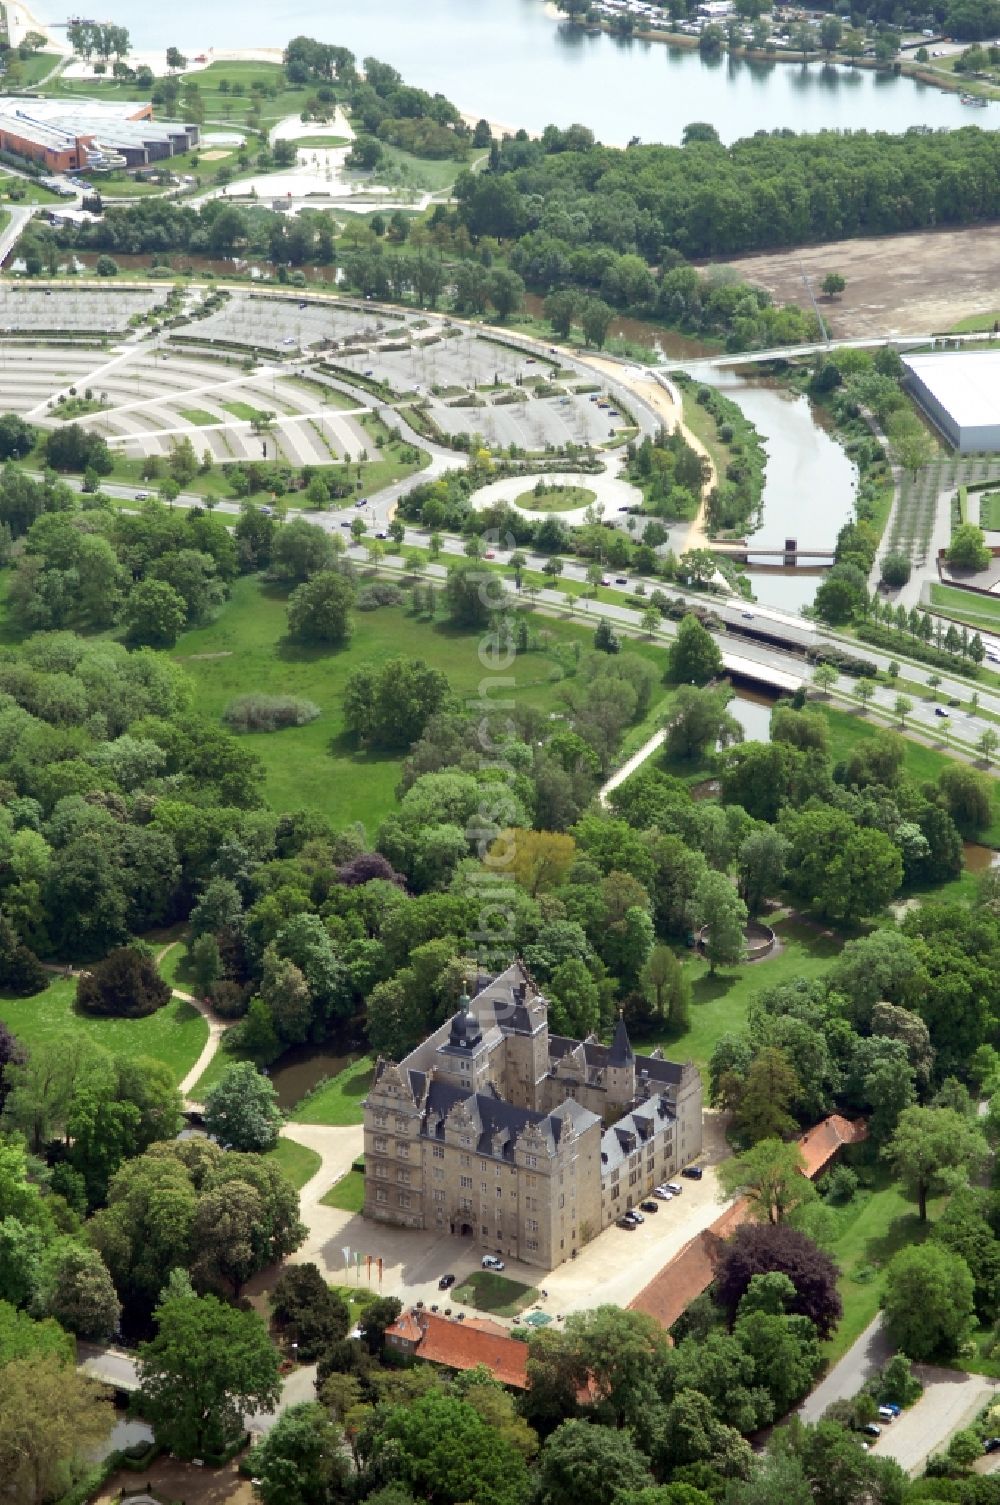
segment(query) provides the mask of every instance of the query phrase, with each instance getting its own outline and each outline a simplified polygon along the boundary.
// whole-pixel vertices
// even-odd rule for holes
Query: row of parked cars
[[[616,1226],[627,1231],[632,1231],[645,1222],[645,1214],[657,1214],[660,1202],[668,1202],[681,1195],[684,1189],[680,1183],[672,1181],[655,1187],[650,1198],[641,1202],[638,1209],[631,1209],[616,1221]],[[683,1169],[680,1173],[682,1177],[692,1180],[702,1180],[703,1170],[696,1166],[690,1166]]]

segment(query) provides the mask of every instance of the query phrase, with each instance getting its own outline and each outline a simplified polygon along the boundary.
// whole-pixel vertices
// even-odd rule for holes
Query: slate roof
[[[491,1090],[470,1094],[465,1089],[432,1077],[427,1094],[427,1106],[421,1130],[424,1136],[443,1140],[447,1116],[459,1102],[468,1109],[477,1138],[476,1150],[480,1154],[496,1156],[498,1143],[503,1158],[512,1159],[514,1141],[529,1124],[538,1127],[554,1152],[561,1137],[563,1116],[568,1115],[578,1133],[591,1124],[599,1122],[599,1117],[580,1105],[568,1101],[552,1113],[547,1114],[514,1106]],[[411,1080],[422,1073],[411,1073]]]
[[[608,1064],[612,1066],[626,1066],[634,1060],[634,1053],[632,1049],[626,1025],[623,1017],[619,1017],[607,1058]]]
[[[601,1140],[601,1163],[603,1175],[627,1159],[629,1155],[654,1136],[659,1121],[675,1118],[674,1110],[664,1096],[659,1095],[648,1099],[626,1114],[604,1133]]]

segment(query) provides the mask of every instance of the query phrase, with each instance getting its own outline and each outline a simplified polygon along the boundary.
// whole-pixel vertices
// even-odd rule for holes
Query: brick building
[[[548,1270],[558,1265],[701,1151],[703,1085],[697,1068],[634,1053],[622,1020],[610,1045],[549,1035],[546,1003],[521,963],[480,986],[474,1000],[462,998],[458,1012],[397,1065],[380,1059],[365,1105],[365,1215],[378,1222],[467,1236],[491,1250]]]

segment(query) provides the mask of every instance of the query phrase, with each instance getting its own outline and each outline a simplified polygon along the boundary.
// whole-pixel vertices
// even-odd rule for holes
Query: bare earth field
[[[944,333],[962,318],[1000,308],[1000,229],[992,225],[827,243],[788,252],[741,258],[729,263],[741,278],[769,289],[776,301],[808,304],[803,274],[808,278],[823,315],[834,337]],[[846,278],[846,292],[834,301],[819,296],[823,278],[833,270]]]

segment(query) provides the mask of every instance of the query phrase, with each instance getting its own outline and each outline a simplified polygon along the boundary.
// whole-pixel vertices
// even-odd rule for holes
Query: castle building
[[[619,1019],[611,1045],[550,1035],[545,1000],[519,961],[460,1003],[458,1012],[398,1064],[380,1059],[364,1107],[365,1215],[378,1222],[463,1236],[505,1256],[549,1270],[562,1262],[701,1152],[702,1137],[702,1083],[697,1067],[634,1054],[624,1021]]]

